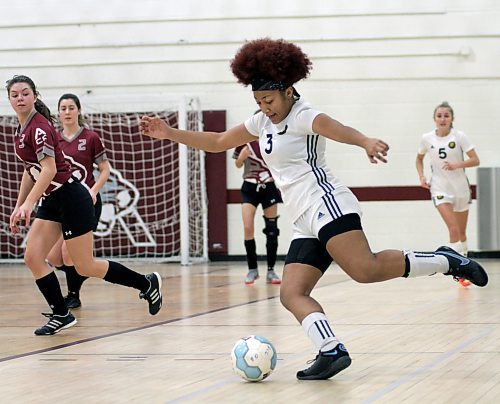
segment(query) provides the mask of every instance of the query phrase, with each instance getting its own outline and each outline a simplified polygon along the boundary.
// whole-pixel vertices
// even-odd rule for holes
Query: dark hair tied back
[[[53,124],[55,123],[55,117],[51,113],[49,108],[41,101],[39,92],[37,90],[34,81],[30,77],[23,75],[14,75],[12,79],[7,80],[6,85],[7,93],[9,94],[11,88],[14,84],[19,83],[26,83],[30,87],[34,94],[37,98],[34,105],[36,110],[41,114],[48,120]]]
[[[73,101],[75,104],[79,112],[78,119],[78,126],[83,127],[85,123],[85,119],[83,117],[81,113],[81,104],[79,98],[75,94],[69,93],[67,93],[62,95],[59,99],[58,104],[58,111],[60,108],[61,101],[68,99]]]

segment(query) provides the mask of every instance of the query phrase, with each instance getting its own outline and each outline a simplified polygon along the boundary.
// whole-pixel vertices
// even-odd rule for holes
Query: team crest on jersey
[[[46,139],[47,139],[46,132],[39,128],[36,128],[35,135],[35,141],[37,145],[41,145],[41,144],[45,143]]]
[[[436,199],[440,200],[444,198],[444,196],[442,195],[438,195],[437,194]]]
[[[450,149],[454,149],[456,147],[456,143],[454,141],[450,141],[448,144],[448,146]]]

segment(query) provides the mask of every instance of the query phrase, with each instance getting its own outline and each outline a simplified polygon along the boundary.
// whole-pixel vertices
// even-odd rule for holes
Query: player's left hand
[[[140,121],[140,130],[142,134],[153,138],[162,139],[168,138],[168,132],[170,128],[165,121],[160,118],[156,117],[143,116]]]
[[[444,161],[443,165],[443,169],[447,171],[451,171],[457,169],[457,166],[453,163],[446,161]]]
[[[389,149],[389,145],[383,141],[379,139],[373,138],[367,138],[364,147],[365,150],[371,163],[377,164],[379,160],[380,162],[388,163],[386,157]]]

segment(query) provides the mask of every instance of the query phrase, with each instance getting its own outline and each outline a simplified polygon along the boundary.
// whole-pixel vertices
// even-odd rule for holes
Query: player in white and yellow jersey
[[[471,194],[470,185],[465,172],[465,168],[478,166],[480,162],[474,146],[466,134],[453,128],[454,111],[447,102],[443,102],[435,108],[433,116],[437,129],[423,135],[418,150],[416,161],[416,166],[422,188],[430,189],[432,201],[438,210],[448,229],[450,246],[466,257],[468,250],[466,232],[469,206],[471,202]],[[432,174],[429,182],[424,174],[424,158],[427,153],[429,155]],[[468,286],[468,280],[458,280],[464,286]],[[464,154],[468,156],[464,160]]]
[[[280,293],[281,302],[303,326],[305,332],[320,351],[310,367],[297,373],[297,378],[303,380],[328,379],[349,366],[351,359],[344,345],[336,338],[321,306],[310,294],[333,260],[353,279],[363,283],[379,282],[399,277],[429,276],[436,273],[467,278],[481,287],[488,283],[487,274],[479,264],[460,255],[448,247],[441,247],[434,253],[422,253],[410,251],[386,250],[376,253],[372,252],[361,226],[359,203],[353,193],[336,178],[326,165],[325,144],[328,139],[362,147],[372,163],[385,162],[389,147],[383,140],[367,137],[355,129],[343,125],[326,114],[316,110],[301,99],[293,85],[310,74],[311,62],[297,45],[285,41],[266,38],[248,42],[240,48],[231,63],[232,72],[242,84],[252,86],[253,96],[261,111],[241,124],[221,133],[180,130],[170,127],[162,119],[144,116],[141,120],[141,133],[155,138],[168,139],[211,152],[220,152],[259,138],[261,152],[282,195],[284,203],[292,218],[294,234],[286,258]]]

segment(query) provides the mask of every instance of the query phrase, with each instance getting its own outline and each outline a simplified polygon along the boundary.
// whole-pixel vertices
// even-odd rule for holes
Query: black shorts
[[[278,203],[283,203],[281,195],[274,182],[269,182],[262,184],[256,184],[246,181],[244,181],[241,189],[242,203],[250,203],[256,207],[260,204],[262,204],[262,208],[265,209]]]
[[[333,261],[327,250],[326,245],[330,238],[343,233],[354,230],[362,230],[361,221],[359,215],[352,213],[341,217],[327,224],[320,229],[319,234],[319,239],[313,238],[300,238],[292,240],[285,261],[285,265],[295,263],[299,263],[309,265],[319,269],[323,274]]]
[[[96,213],[92,199],[87,189],[79,181],[70,180],[64,184],[58,189],[42,199],[38,207],[36,218],[57,222],[61,224],[63,236],[65,240],[77,237],[92,231],[96,225]]]

